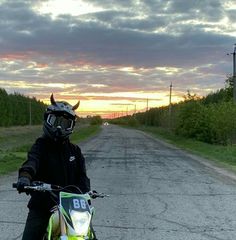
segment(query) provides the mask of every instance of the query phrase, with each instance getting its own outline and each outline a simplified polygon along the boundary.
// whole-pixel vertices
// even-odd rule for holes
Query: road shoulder
[[[155,137],[148,133],[144,132],[140,130],[137,130],[147,137],[148,137],[159,143],[160,143],[169,148],[177,150],[184,153],[192,159],[207,167],[224,176],[225,177],[229,178],[232,180],[236,181],[236,173],[227,168],[221,164],[217,162],[214,162],[208,159],[204,158],[192,153],[188,150],[182,149],[176,146],[156,137]]]

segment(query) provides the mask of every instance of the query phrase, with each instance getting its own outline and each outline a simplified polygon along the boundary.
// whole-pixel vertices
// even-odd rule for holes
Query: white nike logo
[[[69,161],[71,162],[75,160],[75,156],[70,156]]]

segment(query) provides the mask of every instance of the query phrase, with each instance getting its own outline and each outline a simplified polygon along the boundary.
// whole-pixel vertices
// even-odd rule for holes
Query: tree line
[[[143,113],[139,113],[114,120],[113,123],[123,124],[127,124],[132,126],[141,124],[142,125],[158,127],[164,128],[169,131],[173,132],[174,134],[198,140],[212,144],[220,144],[224,145],[231,144],[236,142],[236,105],[233,101],[233,85],[232,76],[226,80],[225,87],[204,97],[200,97],[189,92],[184,96],[184,100],[178,103],[163,107],[153,108]]]
[[[47,106],[44,103],[40,101],[35,98],[30,98],[22,95],[18,93],[10,94],[7,93],[6,90],[0,88],[0,109],[1,114],[0,121],[0,126],[5,127],[20,125],[28,125],[33,124],[31,125],[41,124],[43,120],[43,115]]]

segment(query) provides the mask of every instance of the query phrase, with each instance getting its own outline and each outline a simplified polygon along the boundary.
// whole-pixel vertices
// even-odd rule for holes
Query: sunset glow
[[[49,98],[52,92],[57,100],[64,100],[74,104],[80,99],[81,103],[77,113],[81,116],[94,115],[98,114],[107,117],[115,117],[146,110],[154,107],[165,106],[169,104],[170,85],[172,82],[172,103],[181,101],[188,90],[200,96],[204,96],[223,87],[227,76],[232,73],[232,57],[226,55],[232,51],[236,35],[236,5],[234,1],[227,0],[201,1],[164,1],[158,0],[149,2],[141,1],[94,1],[72,0],[19,1],[8,1],[0,0],[0,24],[2,31],[0,35],[1,48],[0,53],[0,86],[10,93],[17,92],[49,103]]]

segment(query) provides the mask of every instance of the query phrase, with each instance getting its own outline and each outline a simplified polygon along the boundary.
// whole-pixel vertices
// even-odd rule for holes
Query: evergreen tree
[[[7,93],[4,89],[0,89],[0,109],[1,115],[0,122],[0,126],[9,127],[7,126],[25,125],[32,124],[36,125],[37,124],[41,124],[46,106],[44,103],[39,101],[35,98],[30,98],[25,96],[18,93],[11,94],[7,94]]]

